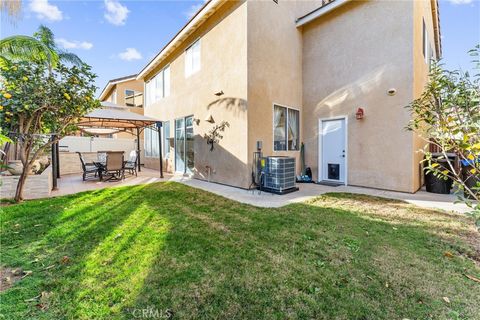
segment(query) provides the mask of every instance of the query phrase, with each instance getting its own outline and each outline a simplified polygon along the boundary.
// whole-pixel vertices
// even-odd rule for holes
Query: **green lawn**
[[[0,294],[1,301],[0,318],[14,319],[130,319],[146,315],[151,317],[172,315],[177,319],[430,319],[480,319],[480,284],[465,276],[480,278],[480,238],[466,217],[421,209],[396,201],[349,194],[328,194],[307,203],[290,205],[279,209],[266,209],[240,204],[212,194],[175,183],[158,183],[149,185],[106,189],[47,200],[29,201],[22,204],[1,207],[1,264],[3,268],[20,268],[31,273]]]

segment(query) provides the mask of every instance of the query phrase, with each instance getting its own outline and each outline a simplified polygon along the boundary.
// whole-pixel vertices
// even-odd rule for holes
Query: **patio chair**
[[[129,155],[129,158],[126,162],[125,160],[124,168],[129,174],[137,176],[137,152],[136,150],[132,150]]]
[[[124,169],[124,158],[123,151],[119,152],[107,152],[106,161],[104,168],[102,170],[102,175],[107,177],[106,181],[117,181],[121,180],[125,178]]]
[[[83,156],[80,152],[76,152],[79,156],[83,172],[82,177],[83,181],[84,181],[97,178],[97,175],[99,175],[101,180],[101,174],[99,171],[98,167],[93,163],[86,163]]]
[[[106,151],[98,151],[97,154],[97,161],[102,164],[105,164],[106,160]]]

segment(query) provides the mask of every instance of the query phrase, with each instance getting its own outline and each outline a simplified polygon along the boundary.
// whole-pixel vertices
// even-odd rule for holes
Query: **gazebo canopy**
[[[84,116],[77,124],[80,128],[101,128],[128,129],[143,128],[154,124],[161,121],[156,119],[133,112],[122,110],[127,108],[122,108],[121,106],[115,107],[104,105],[108,108],[100,108],[93,111]]]
[[[96,109],[82,117],[76,124],[83,131],[87,131],[94,132],[99,130],[103,131],[108,130],[116,132],[129,130],[133,135],[133,130],[136,129],[137,143],[137,161],[138,171],[141,171],[140,162],[140,133],[145,127],[149,127],[158,132],[158,136],[159,150],[162,150],[161,127],[162,125],[160,120],[156,119],[129,111],[125,106],[121,106],[110,102],[102,102],[102,108]],[[161,151],[159,155],[160,169],[160,177],[163,178],[163,173],[162,154]]]

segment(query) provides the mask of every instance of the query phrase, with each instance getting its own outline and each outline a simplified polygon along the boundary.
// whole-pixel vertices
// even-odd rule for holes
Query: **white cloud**
[[[455,5],[469,4],[472,3],[473,0],[447,0],[451,3]]]
[[[126,48],[126,50],[125,51],[118,54],[118,57],[121,59],[126,61],[139,60],[143,58],[142,55],[137,49],[133,48]]]
[[[90,50],[93,46],[93,44],[89,42],[85,41],[71,41],[61,38],[57,39],[56,38],[56,42],[65,49],[79,49]]]
[[[198,3],[191,6],[184,14],[188,19],[192,18],[204,4],[204,3],[208,1],[209,0],[204,0],[200,3]]]
[[[29,9],[33,12],[37,14],[37,18],[42,20],[57,21],[61,21],[63,18],[63,14],[57,6],[49,3],[48,0],[31,0],[29,4]]]
[[[121,4],[116,0],[104,0],[106,11],[104,15],[105,19],[112,24],[117,26],[124,25],[126,21],[128,15],[130,11],[129,11],[127,7]]]

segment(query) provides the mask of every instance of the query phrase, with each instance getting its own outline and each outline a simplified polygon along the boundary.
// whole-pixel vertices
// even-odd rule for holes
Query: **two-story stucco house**
[[[418,190],[422,183],[420,161],[422,156],[414,151],[424,144],[414,133],[404,130],[411,116],[405,106],[421,93],[427,79],[430,60],[441,55],[438,6],[435,0],[411,1],[350,1],[346,0],[324,1],[234,1],[210,0],[178,33],[138,75],[136,79],[145,81],[145,115],[164,120],[164,154],[168,170],[190,174],[198,178],[245,188],[251,185],[253,155],[260,140],[264,156],[281,155],[297,157],[297,173],[300,173],[300,146],[304,142],[306,166],[311,167],[315,180],[410,192]],[[223,134],[223,138],[212,152],[202,136],[221,121],[228,121],[230,125]],[[146,166],[156,167],[158,152],[153,150],[145,161]],[[146,134],[145,147],[155,145]]]
[[[136,79],[136,74],[127,76],[110,80],[107,83],[100,94],[99,100],[103,102],[109,102],[121,106],[128,107],[130,112],[131,111],[141,114],[145,113],[143,112],[143,100],[144,82]]]
[[[144,87],[144,82],[136,79],[137,74],[131,75],[109,80],[99,95],[99,99],[104,107],[109,107],[120,108],[126,111],[134,112],[138,114],[144,114],[144,99],[143,95]],[[116,138],[133,138],[136,134],[133,132],[120,132],[113,135]],[[143,140],[143,131],[140,136]],[[110,132],[107,128],[106,132]],[[99,130],[95,131],[99,133]]]

